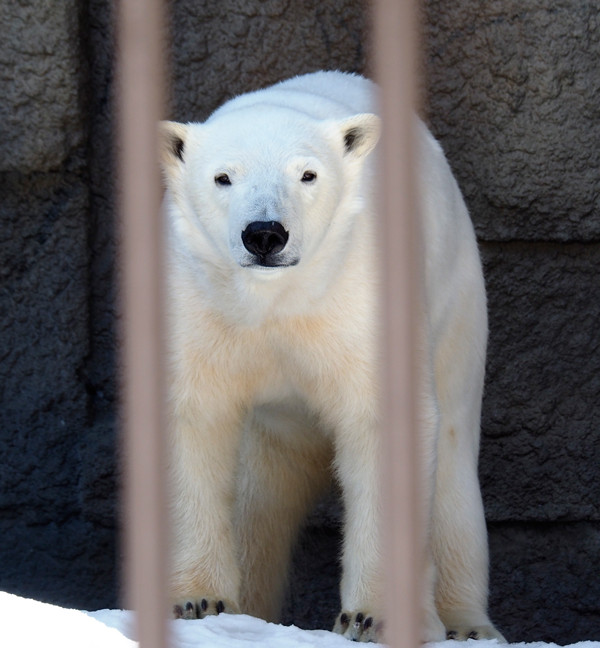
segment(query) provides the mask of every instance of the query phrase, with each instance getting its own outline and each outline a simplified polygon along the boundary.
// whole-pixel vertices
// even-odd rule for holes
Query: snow
[[[0,592],[0,647],[5,648],[89,648],[135,648],[136,643],[128,638],[117,629],[112,628],[80,611],[62,608]]]
[[[89,612],[63,608],[0,592],[0,648],[137,648],[134,613],[122,610],[104,610]],[[302,630],[293,626],[285,626],[269,623],[249,616],[221,614],[194,621],[175,620],[171,622],[172,636],[172,645],[177,648],[247,648],[259,646],[263,648],[349,648],[349,641],[336,634],[323,630]],[[423,648],[500,648],[496,640],[469,642],[446,641],[427,645]],[[510,648],[555,648],[557,644],[537,642],[509,644]],[[584,641],[570,646],[580,648],[600,648],[600,642]],[[369,644],[373,648],[384,647],[380,644]]]
[[[350,642],[336,634],[323,630],[302,630],[294,626],[286,626],[274,624],[246,615],[236,615],[223,614],[216,616],[210,616],[200,620],[175,620],[171,622],[173,647],[182,648],[247,648],[259,646],[263,648],[348,648]],[[128,611],[114,610],[99,610],[101,611],[88,613],[93,618],[120,631],[126,637],[135,638],[133,613]],[[370,644],[375,648],[382,644]]]

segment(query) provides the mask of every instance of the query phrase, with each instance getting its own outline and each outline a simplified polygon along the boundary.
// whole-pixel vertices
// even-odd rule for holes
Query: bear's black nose
[[[250,223],[242,233],[241,237],[244,245],[247,250],[258,257],[263,262],[268,255],[275,254],[283,250],[289,238],[289,234],[279,222],[273,221],[256,221]]]

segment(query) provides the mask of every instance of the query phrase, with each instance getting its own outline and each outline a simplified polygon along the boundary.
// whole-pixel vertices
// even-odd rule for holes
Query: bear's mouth
[[[285,260],[273,258],[269,256],[264,257],[257,257],[249,262],[241,264],[241,267],[259,269],[272,269],[292,267],[299,263],[299,259],[295,258],[291,260]]]

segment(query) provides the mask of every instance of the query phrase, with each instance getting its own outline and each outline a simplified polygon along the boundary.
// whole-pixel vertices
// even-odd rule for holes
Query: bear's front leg
[[[343,542],[341,596],[342,610],[335,623],[334,630],[351,640],[363,642],[382,642],[383,624],[383,580],[381,562],[380,518],[381,510],[379,487],[379,445],[375,420],[360,426],[354,424],[346,426],[336,437],[336,451],[335,462],[338,476],[342,489],[345,511],[344,536]]]
[[[169,466],[172,534],[170,595],[174,618],[198,618],[223,612],[239,612],[240,573],[233,530],[234,484],[238,448],[240,415],[236,413],[211,411],[211,416],[206,416],[207,407],[202,415],[178,414],[173,420]]]

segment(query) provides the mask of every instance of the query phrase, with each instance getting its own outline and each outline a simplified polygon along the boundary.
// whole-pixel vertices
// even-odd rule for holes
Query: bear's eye
[[[215,183],[220,186],[227,186],[231,185],[231,181],[229,177],[226,173],[222,173],[215,176]]]
[[[301,179],[302,183],[312,183],[316,180],[317,176],[316,172],[312,171],[308,170],[310,171],[305,171]]]

